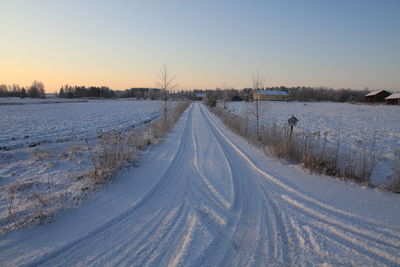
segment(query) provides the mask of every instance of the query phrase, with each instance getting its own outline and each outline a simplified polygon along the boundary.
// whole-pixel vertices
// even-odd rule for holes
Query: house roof
[[[270,90],[258,90],[257,92],[262,95],[273,95],[288,96],[288,93],[284,91]]]
[[[206,97],[206,94],[204,93],[196,93],[196,97]]]
[[[365,95],[366,96],[373,96],[378,94],[382,92],[387,92],[384,90],[376,90],[374,91],[373,91]]]
[[[385,98],[385,100],[388,99],[400,99],[400,93],[394,93],[389,96]]]

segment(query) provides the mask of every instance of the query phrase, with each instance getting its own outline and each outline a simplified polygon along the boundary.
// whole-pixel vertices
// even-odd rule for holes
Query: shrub
[[[29,88],[27,92],[27,96],[31,98],[35,98],[44,97],[45,95],[44,86],[42,82],[34,81],[30,87]]]
[[[114,177],[115,177],[119,170],[128,164],[132,164],[136,163],[139,157],[139,152],[147,148],[147,146],[161,139],[173,126],[187,107],[188,107],[189,103],[185,102],[179,104],[168,113],[167,125],[166,126],[163,119],[152,122],[146,127],[142,129],[134,129],[128,132],[120,132],[114,131],[101,133],[99,137],[99,143],[96,150],[92,149],[91,145],[87,139],[85,139],[86,145],[92,162],[93,168],[89,173],[89,175],[96,184],[103,184]]]
[[[215,97],[213,96],[209,96],[211,97],[207,97],[206,100],[206,105],[208,105],[210,107],[216,107],[217,101]]]

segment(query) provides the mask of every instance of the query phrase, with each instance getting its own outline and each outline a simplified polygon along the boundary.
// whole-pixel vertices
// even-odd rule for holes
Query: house
[[[386,104],[396,105],[400,105],[400,93],[394,93],[389,96],[385,98]]]
[[[264,100],[277,101],[288,101],[289,99],[288,93],[284,91],[268,90],[257,90],[253,95],[253,100],[266,101]]]
[[[370,103],[383,102],[384,102],[386,97],[388,97],[391,93],[387,91],[383,90],[377,90],[369,93],[364,97],[364,102]]]
[[[58,96],[56,93],[46,93],[45,96],[45,98],[54,98]]]
[[[204,93],[196,93],[196,99],[199,100],[204,100],[202,99],[206,98],[206,94]]]

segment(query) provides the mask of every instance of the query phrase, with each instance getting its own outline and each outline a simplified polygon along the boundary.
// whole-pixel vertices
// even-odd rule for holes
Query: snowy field
[[[23,216],[23,212],[29,212],[35,205],[50,202],[55,203],[59,201],[60,208],[65,204],[62,199],[74,199],[78,203],[89,182],[82,178],[82,174],[91,166],[90,157],[84,139],[87,138],[95,146],[98,133],[112,130],[123,131],[134,127],[138,127],[160,116],[160,101],[110,100],[88,100],[84,102],[49,103],[45,104],[38,103],[30,99],[17,100],[25,104],[0,105],[0,189],[2,193],[0,203],[0,229],[10,222],[5,219],[9,215],[10,203],[13,202],[14,212]]]
[[[366,148],[373,149],[375,143],[378,155],[378,162],[372,177],[375,184],[379,185],[390,181],[393,170],[396,153],[398,158],[400,151],[400,106],[374,105],[321,102],[314,103],[310,102],[305,103],[301,102],[284,102],[260,101],[261,119],[263,123],[275,123],[286,126],[288,125],[287,121],[293,114],[299,121],[294,131],[302,131],[315,136],[319,134],[322,139],[326,132],[328,142],[332,145],[337,145],[339,133],[340,131],[340,151],[352,149],[353,150]],[[246,116],[253,116],[255,103],[237,102],[231,102],[228,107],[230,111]]]
[[[29,146],[34,146],[38,143],[55,142],[73,138],[89,137],[93,137],[97,131],[122,130],[158,116],[160,108],[159,102],[151,101],[111,100],[90,100],[87,102],[75,102],[59,103],[39,104],[30,99],[26,99],[25,105],[0,105],[0,141],[0,148],[6,150],[18,147]]]
[[[8,97],[4,98],[0,98],[0,105],[16,105],[35,104],[39,104],[60,103],[81,102],[86,102],[89,100],[83,99],[78,99],[60,98],[56,97],[36,98],[22,98],[24,99],[17,97]]]
[[[312,175],[297,166],[271,159],[261,151],[228,130],[224,124],[200,103],[194,103],[187,110],[163,142],[149,150],[137,167],[123,170],[118,179],[92,201],[88,201],[76,209],[69,211],[52,223],[28,229],[12,231],[0,236],[0,265],[9,266],[400,266],[400,195],[377,189],[368,188],[346,181],[319,175]]]

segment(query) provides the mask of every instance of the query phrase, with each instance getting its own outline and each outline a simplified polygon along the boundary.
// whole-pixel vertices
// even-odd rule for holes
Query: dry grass
[[[17,181],[11,184],[6,188],[4,190],[5,199],[7,200],[7,216],[2,223],[2,227],[1,232],[4,232],[8,230],[25,227],[31,225],[37,225],[52,221],[58,210],[56,207],[61,205],[61,202],[56,197],[56,195],[52,195],[50,190],[46,190],[44,185],[37,180],[39,179],[32,179],[27,181]]]
[[[394,191],[392,192],[399,193],[400,195],[400,150],[398,151],[396,151],[395,156],[396,154],[396,158],[395,169],[392,178],[392,182],[390,186],[389,185],[389,190]]]
[[[89,173],[95,184],[103,184],[112,178],[116,176],[117,172],[122,169],[125,165],[131,165],[136,163],[139,157],[139,152],[147,148],[147,146],[153,143],[157,143],[168,133],[179,118],[181,114],[185,111],[189,104],[187,101],[179,104],[170,111],[168,113],[168,120],[163,119],[152,122],[147,127],[140,129],[133,129],[132,131],[125,133],[114,131],[100,134],[99,143],[95,152],[92,148],[88,140],[84,139],[92,162],[93,168]]]
[[[243,117],[226,111],[221,108],[217,107],[209,109],[215,114],[234,132],[243,137],[256,146],[264,148],[265,153],[287,161],[293,163],[299,163],[312,172],[332,176],[347,178],[366,185],[370,185],[371,176],[376,162],[376,148],[374,144],[372,150],[367,149],[366,145],[357,144],[363,149],[357,151],[351,150],[345,150],[339,153],[341,144],[340,129],[335,146],[327,146],[327,137],[330,133],[324,133],[322,136],[320,132],[308,133],[293,132],[291,136],[289,127],[285,127],[275,124],[259,126],[259,134],[257,135],[255,126],[248,116]],[[374,137],[374,143],[376,139],[376,131]]]
[[[94,153],[87,139],[85,141],[93,166],[93,171],[91,177],[95,183],[102,183],[106,182],[108,178],[113,177],[116,173],[119,170],[126,164],[135,162],[138,158],[138,150],[134,141],[137,139],[131,138],[131,134],[124,134],[116,132],[111,132],[107,133],[102,133],[96,150]]]
[[[2,194],[7,206],[7,216],[2,219],[0,233],[19,228],[51,222],[60,211],[76,206],[94,192],[102,188],[109,182],[116,178],[118,173],[123,167],[133,165],[138,161],[141,151],[145,150],[150,144],[158,143],[171,129],[188,106],[190,102],[181,102],[169,111],[167,120],[160,119],[140,128],[134,128],[127,132],[121,132],[113,131],[100,133],[99,138],[91,142],[85,138],[85,146],[72,148],[67,152],[62,152],[57,158],[61,160],[80,160],[84,158],[86,163],[88,158],[91,162],[91,167],[87,168],[86,164],[84,173],[65,173],[64,177],[52,177],[56,179],[65,179],[74,184],[67,189],[57,187],[56,181],[39,182],[38,177],[23,181],[16,181],[7,186],[2,188]],[[46,162],[50,156],[57,156],[50,150],[43,150],[35,149],[32,153],[32,159],[39,162]]]

